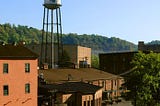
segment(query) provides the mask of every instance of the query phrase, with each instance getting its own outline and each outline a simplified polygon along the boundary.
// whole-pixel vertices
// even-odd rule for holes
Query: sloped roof
[[[5,45],[0,45],[0,59],[30,59],[33,58],[31,59],[35,58],[34,59],[38,57],[38,55],[34,53],[25,47],[21,45],[14,45],[9,44]]]
[[[94,85],[82,82],[65,82],[67,83],[57,84],[53,84],[43,85],[42,87],[47,89],[51,91],[53,90],[53,92],[57,92],[70,93],[77,92],[85,94],[91,94],[96,93],[99,89],[100,91],[101,87]]]
[[[43,73],[44,79],[50,83],[57,83],[64,82],[68,81],[68,77],[70,81],[90,81],[102,79],[113,79],[119,77],[119,76],[112,74],[99,70],[91,68],[81,68],[79,69],[60,69],[44,70],[39,70],[39,74]]]

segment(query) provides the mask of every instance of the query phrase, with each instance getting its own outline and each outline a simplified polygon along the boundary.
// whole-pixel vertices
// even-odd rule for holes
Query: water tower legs
[[[41,47],[40,64],[42,68],[45,65],[43,64],[48,65],[48,67],[52,69],[56,67],[56,66],[60,64],[59,63],[61,58],[63,49],[62,44],[62,31],[61,16],[61,12],[60,8],[56,8],[54,12],[54,9],[49,9],[45,7],[44,6],[43,23],[42,36],[41,43]]]

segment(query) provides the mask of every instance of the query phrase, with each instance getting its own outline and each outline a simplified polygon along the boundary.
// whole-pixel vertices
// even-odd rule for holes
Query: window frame
[[[55,0],[49,0],[54,3],[57,1]]]
[[[30,83],[26,83],[25,86],[25,93],[28,94],[30,93]]]
[[[30,73],[30,63],[25,63],[25,73]]]
[[[3,96],[8,96],[9,94],[9,86],[7,85],[3,85]]]
[[[3,63],[3,72],[4,74],[8,74],[9,70],[9,64],[7,63]]]

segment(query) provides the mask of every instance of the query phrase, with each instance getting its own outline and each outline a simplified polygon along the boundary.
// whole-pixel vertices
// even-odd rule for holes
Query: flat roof
[[[103,80],[112,79],[119,78],[121,77],[110,73],[95,69],[91,68],[81,68],[79,69],[55,69],[43,70],[39,70],[39,74],[42,74],[43,72],[43,76],[46,81],[50,83],[58,83],[70,81],[90,81],[101,80],[105,79]]]
[[[85,94],[92,94],[96,92],[102,88],[103,87],[101,87],[94,85],[82,82],[64,82],[66,83],[56,84],[49,84],[40,86],[41,88],[48,89],[48,91],[52,91],[53,89],[53,92],[59,92],[68,93],[72,93],[77,92]]]

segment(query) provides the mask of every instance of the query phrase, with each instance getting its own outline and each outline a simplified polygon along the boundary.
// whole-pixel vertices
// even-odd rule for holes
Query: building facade
[[[121,89],[123,82],[124,84],[124,79],[121,77],[112,77],[114,78],[104,79],[99,79],[91,81],[88,81],[88,83],[98,86],[102,87],[103,95],[103,100],[107,100],[114,99],[116,100],[117,97],[121,96],[121,93],[124,91]]]
[[[116,100],[117,97],[121,96],[121,93],[124,91],[119,88],[121,88],[123,83],[124,83],[124,79],[121,77],[116,75],[110,74],[110,73],[95,69],[89,68],[81,68],[79,69],[62,69],[44,70],[39,70],[39,75],[43,74],[41,75],[45,76],[43,78],[49,83],[61,83],[73,81],[79,81],[93,85],[101,87],[103,96],[103,100],[108,100],[112,99]],[[84,89],[86,89],[85,87]],[[89,96],[88,98],[90,98]]]
[[[70,61],[66,61],[69,62],[75,65],[74,69],[75,68],[86,67],[91,67],[91,48],[79,46],[80,45],[63,45],[63,52],[64,50],[67,54],[68,57],[69,55]],[[51,44],[48,44],[48,46],[43,48],[47,48],[47,56],[41,56],[41,45],[39,44],[32,44],[28,45],[24,45],[32,51],[39,55],[40,56],[42,57],[39,57],[39,64],[44,63],[42,64],[47,63],[49,66],[53,63],[50,62],[53,61],[54,66],[56,69],[58,64],[59,58],[58,60],[59,55],[58,52],[57,48],[58,49],[56,44],[54,44],[54,52],[52,52],[50,48],[51,48]],[[53,56],[52,58],[50,57]],[[45,61],[46,59],[46,62]]]
[[[119,74],[121,74],[125,72],[130,70],[132,67],[130,63],[136,53],[139,53],[137,52],[119,52],[115,53],[109,53],[99,54],[100,69],[106,72],[107,72],[118,75]]]
[[[91,48],[81,46],[75,45],[64,45],[64,52],[65,50],[68,54],[71,60],[71,62],[76,64],[77,68],[80,68],[91,67]]]
[[[136,53],[138,53],[138,51],[134,51],[136,52],[123,52],[107,53],[99,54],[100,69],[107,72],[115,74],[120,74],[130,70],[131,68],[132,70],[132,67],[130,63]],[[152,51],[152,52],[156,53],[160,53],[160,45],[154,44],[155,45],[151,44],[153,45],[149,44],[144,44],[144,42],[143,41],[139,41],[138,44],[138,50],[144,52],[144,53],[148,53]]]
[[[37,106],[37,63],[37,55],[32,52],[26,48],[21,46],[15,45],[0,45],[0,106]]]
[[[138,50],[145,52],[150,52],[151,51],[156,53],[160,53],[160,45],[156,44],[144,44],[144,41],[139,41],[138,44]]]
[[[52,84],[40,86],[48,90],[49,91],[54,91],[56,90],[56,92],[54,92],[52,96],[53,96],[52,105],[54,103],[55,106],[60,106],[58,105],[65,106],[101,106],[102,102],[102,91],[101,87],[86,83],[82,82],[65,82],[67,83],[57,84]],[[49,103],[52,100],[48,100],[50,101],[46,101],[43,103],[47,102],[50,104],[52,103]],[[40,104],[40,106],[44,105],[42,104]]]

